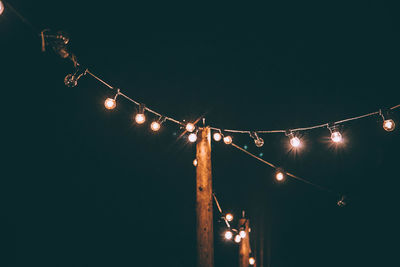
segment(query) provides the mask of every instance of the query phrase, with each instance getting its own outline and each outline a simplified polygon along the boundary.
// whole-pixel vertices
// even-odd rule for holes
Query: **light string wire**
[[[285,171],[285,174],[293,178],[302,182],[313,186],[323,191],[328,191],[326,192],[334,193],[333,191],[329,189],[314,183],[307,180],[303,178],[297,176],[291,173]],[[234,143],[230,144],[237,149],[256,159],[265,164],[277,170],[279,168],[273,164],[261,158],[246,150],[239,146]]]
[[[131,98],[125,94],[121,92],[121,90],[112,86],[97,75],[87,69],[76,78],[77,81],[81,76],[88,74],[95,79],[107,87],[112,90],[116,90],[118,95],[120,95],[129,101],[140,107],[141,103]],[[259,130],[255,131],[247,130],[227,129],[217,128],[210,125],[210,129],[221,132],[221,130],[225,132],[238,133],[242,133],[246,134],[257,133],[267,134],[272,133],[287,133],[287,130]],[[378,114],[382,114],[380,109],[379,111],[373,112],[367,114],[349,118],[334,122],[333,125],[339,124],[360,119]],[[148,107],[144,106],[144,109],[153,114],[160,117],[164,117],[165,119],[173,122],[181,126],[185,125],[184,123],[171,117],[165,116]],[[268,165],[273,168],[277,169],[277,167],[271,163],[268,162],[232,143],[234,147],[244,152],[250,156]],[[326,123],[313,126],[291,129],[290,130],[291,132],[311,130],[314,129],[326,127],[329,127],[330,123]],[[295,175],[287,172],[286,173],[288,176],[326,191],[331,191],[327,189]],[[24,17],[17,11],[7,3],[6,3],[17,16],[19,18],[26,24],[29,26],[32,31],[37,32],[34,26]],[[80,68],[80,64],[77,61],[77,57],[71,53],[67,58],[71,60],[76,68]],[[393,110],[399,108],[400,104],[396,105],[388,109]],[[44,36],[43,31],[38,35],[42,37],[42,44]],[[79,71],[76,69],[76,73]],[[196,123],[199,121],[198,119]]]

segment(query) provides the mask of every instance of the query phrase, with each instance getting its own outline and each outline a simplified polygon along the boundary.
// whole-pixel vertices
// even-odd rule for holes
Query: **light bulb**
[[[300,146],[301,144],[301,142],[299,138],[294,136],[293,135],[290,139],[290,143],[292,146],[292,147],[296,148]]]
[[[283,172],[279,171],[278,171],[275,176],[275,177],[278,182],[282,182],[284,180],[285,176]]]
[[[241,238],[245,238],[246,236],[246,231],[244,230],[240,230],[239,234]]]
[[[232,239],[233,235],[231,231],[227,230],[224,235],[225,239],[230,240]]]
[[[386,119],[388,120],[384,120],[383,125],[384,130],[388,131],[389,132],[393,131],[395,128],[395,124],[393,120],[391,119]]]
[[[229,213],[225,215],[225,219],[229,222],[231,222],[233,219],[234,218],[232,214],[230,213]]]
[[[188,140],[193,143],[194,142],[196,142],[197,138],[197,134],[195,133],[191,133],[190,135],[189,133]]]
[[[106,109],[114,109],[116,106],[116,102],[115,100],[111,98],[107,98],[104,103]]]
[[[222,135],[218,132],[215,132],[213,135],[214,140],[218,142],[219,141],[222,139]]]
[[[73,87],[77,86],[77,80],[75,76],[76,75],[70,74],[69,74],[65,76],[64,80],[64,84],[68,87]]]
[[[187,131],[189,132],[193,132],[195,129],[195,125],[192,123],[187,123],[186,128]]]
[[[144,114],[143,113],[139,113],[135,115],[135,120],[137,124],[142,124],[144,123],[146,119]]]
[[[342,141],[342,136],[340,132],[336,130],[337,131],[333,131],[331,135],[331,138],[333,142],[338,143]]]
[[[198,163],[197,159],[195,159],[193,160],[193,164],[196,168],[198,164]]]
[[[256,146],[258,147],[262,147],[264,144],[264,140],[261,138],[256,139],[254,141]]]
[[[232,137],[230,136],[225,136],[223,139],[224,143],[227,144],[231,144],[232,142]]]
[[[3,5],[2,1],[0,1],[0,16],[4,11],[4,3]]]
[[[240,243],[241,239],[241,236],[240,235],[236,235],[234,239],[234,240],[236,243]]]
[[[255,260],[254,257],[250,257],[249,259],[249,263],[250,265],[254,265],[255,264]]]
[[[151,124],[151,130],[154,131],[158,131],[160,129],[161,125],[158,121],[153,121]]]

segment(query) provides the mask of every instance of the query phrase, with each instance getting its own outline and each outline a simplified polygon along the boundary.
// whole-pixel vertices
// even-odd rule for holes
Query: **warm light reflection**
[[[223,139],[224,143],[227,144],[231,144],[232,142],[232,137],[230,136],[225,136]]]
[[[198,163],[197,159],[195,159],[193,160],[193,164],[196,168],[198,164]]]
[[[215,132],[213,135],[214,140],[218,142],[219,141],[222,139],[222,135],[218,132]]]
[[[194,142],[196,142],[197,138],[197,134],[195,133],[191,133],[190,135],[189,133],[188,140],[193,143]]]
[[[224,235],[225,239],[230,240],[232,239],[233,235],[231,231],[227,230]]]
[[[225,215],[225,219],[229,222],[231,222],[233,219],[234,218],[232,214],[230,213],[229,213]]]
[[[195,125],[192,123],[187,123],[186,128],[187,131],[189,132],[193,132],[195,129]]]
[[[393,120],[391,119],[386,119],[388,120],[384,120],[383,124],[383,128],[387,131],[389,132],[394,130],[395,128],[395,124]]]
[[[116,106],[116,102],[115,100],[111,98],[107,98],[104,103],[105,107],[110,110],[115,108]]]
[[[151,124],[151,130],[156,131],[158,131],[160,129],[161,125],[158,121],[153,121]]]
[[[143,124],[144,123],[146,119],[144,114],[143,113],[139,113],[135,115],[135,119],[136,123],[141,124]]]

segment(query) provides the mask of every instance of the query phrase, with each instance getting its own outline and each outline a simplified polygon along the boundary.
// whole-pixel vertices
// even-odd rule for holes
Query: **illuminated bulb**
[[[255,260],[254,257],[250,257],[249,259],[249,263],[250,265],[254,265],[255,264]]]
[[[232,137],[230,136],[225,136],[223,139],[224,143],[227,144],[231,144],[232,142]]]
[[[331,138],[333,142],[338,143],[342,141],[342,137],[341,133],[337,131],[333,131],[331,135]]]
[[[230,222],[233,220],[233,215],[229,213],[225,215],[225,219]]]
[[[154,131],[158,131],[160,129],[161,125],[158,121],[153,121],[151,124],[151,130]]]
[[[240,243],[241,239],[241,236],[240,235],[236,235],[234,239],[234,240],[236,243]]]
[[[290,144],[293,145],[291,146],[296,148],[299,147],[301,143],[299,138],[297,137],[291,137],[290,140]]]
[[[188,140],[193,143],[194,141],[195,143],[197,139],[197,135],[195,133],[191,133],[190,135],[189,133]]]
[[[387,119],[389,120],[384,120],[383,125],[384,130],[388,131],[389,132],[393,131],[395,128],[395,124],[393,120],[391,119]]]
[[[198,163],[197,159],[195,159],[193,160],[193,164],[195,167],[199,164]]]
[[[187,131],[189,132],[193,132],[195,129],[195,125],[192,123],[187,123],[186,128]]]
[[[276,179],[276,180],[280,182],[284,180],[284,176],[283,172],[279,171],[280,172],[277,172],[275,177]]]
[[[239,234],[241,238],[245,238],[246,236],[246,231],[242,230],[240,230]]]
[[[230,240],[232,239],[233,235],[231,231],[227,230],[224,235],[225,239]]]
[[[214,140],[218,142],[219,141],[222,139],[222,135],[218,132],[214,133],[213,136]]]
[[[111,98],[107,98],[104,103],[106,109],[114,109],[116,106],[116,102],[115,100]]]
[[[143,124],[144,123],[146,119],[144,114],[142,113],[138,113],[137,115],[136,113],[135,119],[136,123],[141,124]]]
[[[4,3],[3,5],[2,1],[0,1],[0,16],[4,11]]]

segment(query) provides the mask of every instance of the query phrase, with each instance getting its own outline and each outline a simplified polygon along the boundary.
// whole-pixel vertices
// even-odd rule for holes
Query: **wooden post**
[[[239,230],[240,228],[240,227],[244,227],[246,234],[245,238],[242,238],[239,249],[239,267],[249,267],[250,244],[249,237],[249,220],[244,218],[241,218],[239,221]]]
[[[211,156],[211,132],[209,127],[204,127],[199,130],[198,135],[196,158],[198,163],[196,173],[196,210],[197,218],[196,222],[197,224],[197,250],[198,260],[197,267],[214,267],[213,234],[213,213],[212,190]]]

